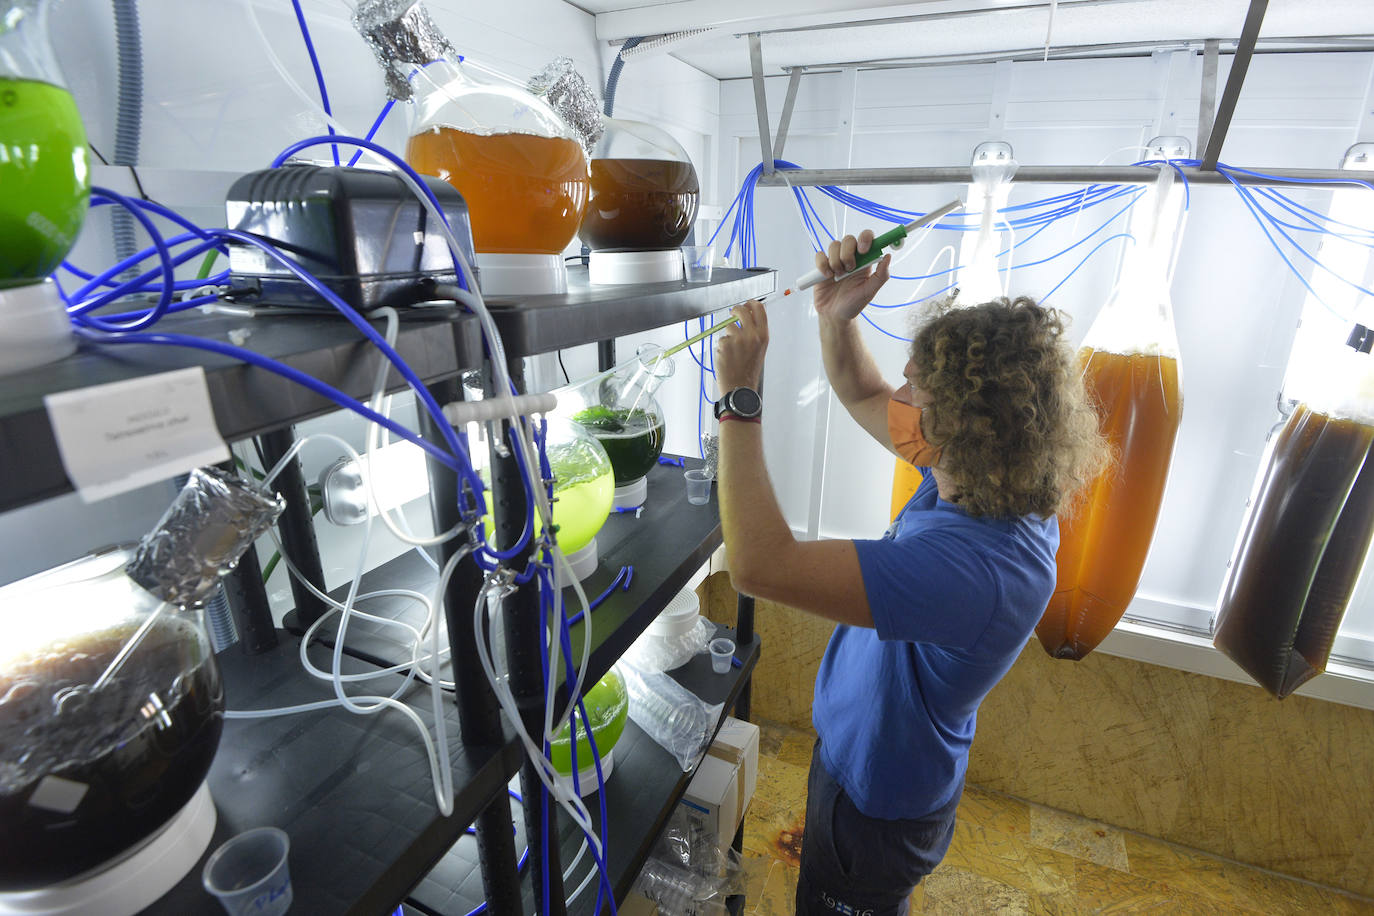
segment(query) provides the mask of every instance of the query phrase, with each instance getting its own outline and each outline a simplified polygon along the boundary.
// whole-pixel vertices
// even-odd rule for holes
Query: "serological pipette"
[[[868,251],[862,254],[856,253],[854,270],[834,277],[837,282],[866,267],[880,258],[886,248],[899,248],[911,232],[935,222],[946,215],[963,206],[962,199],[956,199],[910,223],[898,226],[874,238]],[[797,280],[793,288],[798,291],[810,288],[828,277],[817,267],[805,274]]]

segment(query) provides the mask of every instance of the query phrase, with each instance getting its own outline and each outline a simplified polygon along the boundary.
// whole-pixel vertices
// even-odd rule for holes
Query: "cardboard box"
[[[742,822],[756,787],[758,770],[759,728],[752,723],[727,718],[692,779],[680,804],[705,835],[713,837],[719,847],[729,846]]]
[[[623,903],[618,906],[616,911],[622,916],[657,916],[660,912],[658,905],[641,894],[635,891],[631,891]]]

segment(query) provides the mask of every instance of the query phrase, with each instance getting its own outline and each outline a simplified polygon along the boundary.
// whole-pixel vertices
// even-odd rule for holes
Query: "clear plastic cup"
[[[706,505],[709,501],[711,492],[712,478],[705,469],[691,469],[684,472],[688,504],[696,505]]]
[[[215,896],[230,916],[279,916],[287,911],[292,902],[292,890],[288,868],[289,836],[277,827],[259,827],[240,834],[221,845],[209,858],[203,870],[203,883],[206,890]]]
[[[683,246],[681,250],[683,259],[685,279],[688,282],[709,282],[711,277],[713,264],[714,250],[713,246]]]
[[[730,671],[736,646],[732,640],[725,638],[715,638],[709,644],[713,671],[718,674],[724,674]]]

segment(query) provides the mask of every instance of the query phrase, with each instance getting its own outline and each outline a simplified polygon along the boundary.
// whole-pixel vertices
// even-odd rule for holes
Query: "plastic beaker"
[[[711,491],[712,479],[705,470],[697,468],[685,471],[684,476],[686,487],[688,503],[692,505],[704,505],[709,502]]]
[[[221,845],[208,859],[203,872],[203,883],[207,891],[214,895],[231,916],[279,916],[289,909],[293,897],[288,866],[289,836],[277,827],[258,827],[240,834]]]
[[[725,638],[715,638],[709,645],[713,671],[718,674],[724,674],[730,671],[736,646],[732,640]]]
[[[686,282],[694,282],[701,283],[710,281],[712,272],[714,251],[713,246],[682,246],[682,252],[685,278]]]

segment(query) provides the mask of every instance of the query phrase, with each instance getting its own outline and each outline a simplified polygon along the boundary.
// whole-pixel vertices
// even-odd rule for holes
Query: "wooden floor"
[[[1074,815],[967,786],[960,803],[955,837],[943,864],[919,886],[911,899],[913,913],[950,914],[1074,914],[1078,913],[1261,914],[1374,914],[1374,902],[1118,829]],[[746,820],[744,866],[747,884],[746,913],[773,916],[792,913],[805,811],[806,779],[814,735],[762,721],[758,785]]]

